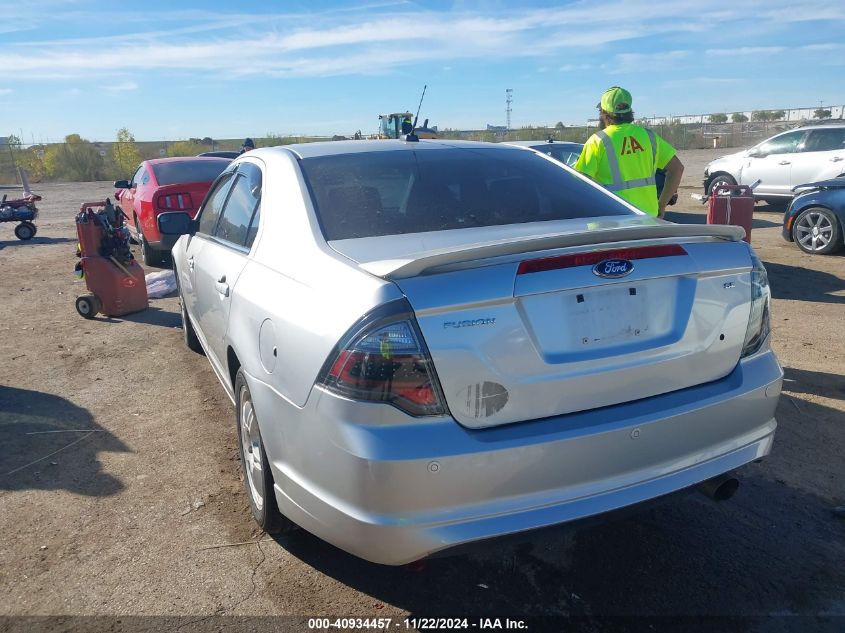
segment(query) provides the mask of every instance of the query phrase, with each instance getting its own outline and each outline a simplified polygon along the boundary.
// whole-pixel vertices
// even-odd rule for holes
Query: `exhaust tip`
[[[698,490],[708,497],[716,501],[724,501],[729,499],[734,496],[739,487],[739,480],[735,477],[728,474],[724,474],[705,481],[697,486]]]

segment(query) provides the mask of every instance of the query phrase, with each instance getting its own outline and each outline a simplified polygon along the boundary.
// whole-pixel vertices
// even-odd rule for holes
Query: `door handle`
[[[838,156],[837,156],[830,159],[831,162],[838,162],[843,160],[843,158]]]
[[[790,161],[781,161],[777,164],[782,165],[787,165],[791,164]]]
[[[226,276],[224,275],[215,283],[215,287],[218,293],[219,293],[224,297],[229,297],[229,286],[226,282]]]
[[[191,256],[188,260],[188,266],[190,271],[193,272],[195,264],[195,261],[193,256]]]

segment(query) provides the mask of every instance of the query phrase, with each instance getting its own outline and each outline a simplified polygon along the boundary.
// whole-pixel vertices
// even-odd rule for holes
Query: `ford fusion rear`
[[[214,226],[199,219],[173,249],[186,325],[196,336],[237,410],[239,428],[249,430],[248,415],[261,431],[242,444],[245,465],[268,463],[268,472],[247,471],[247,482],[266,481],[267,491],[248,485],[255,517],[263,527],[279,527],[267,515],[268,503],[284,525],[296,524],[366,560],[398,565],[465,543],[562,523],[642,502],[707,481],[770,453],[782,372],[769,346],[769,288],[765,270],[737,227],[676,225],[646,216],[563,165],[522,149],[476,143],[380,141],[298,145],[253,151],[227,169],[235,183],[245,163],[260,170],[264,185],[249,224],[255,240],[227,247],[219,232],[230,225],[226,201]],[[205,204],[213,206],[214,185]]]

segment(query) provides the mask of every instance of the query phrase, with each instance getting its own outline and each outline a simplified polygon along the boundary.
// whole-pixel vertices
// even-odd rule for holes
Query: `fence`
[[[244,138],[215,140],[209,138],[177,141],[135,142],[129,144],[80,140],[76,142],[51,143],[28,145],[10,143],[4,137],[0,141],[0,185],[8,186],[18,184],[17,167],[21,167],[27,172],[31,183],[60,181],[116,180],[131,177],[137,164],[126,165],[127,160],[121,160],[121,147],[126,152],[131,144],[132,155],[137,161],[173,156],[192,156],[203,152],[224,150],[238,151]],[[254,139],[258,147],[327,140],[331,137],[289,136],[273,136]]]
[[[672,123],[651,125],[648,120],[637,122],[650,128],[672,145],[678,149],[733,148],[748,147],[779,132],[797,127],[800,123],[761,123],[757,122],[714,124],[704,123],[688,124]],[[525,127],[508,132],[493,130],[471,130],[467,131],[443,130],[442,137],[447,138],[494,142],[522,140],[547,140],[566,141],[583,143],[596,131],[597,127],[581,126],[569,127]]]

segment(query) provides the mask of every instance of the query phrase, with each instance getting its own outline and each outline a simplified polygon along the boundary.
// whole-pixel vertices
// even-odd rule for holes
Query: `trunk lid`
[[[750,256],[736,227],[674,225],[644,218],[555,222],[556,226],[514,226],[397,236],[333,242],[332,247],[358,262],[361,267],[395,281],[411,303],[437,371],[450,412],[459,423],[470,428],[480,428],[603,407],[669,392],[725,377],[738,363],[746,330],[750,306]],[[594,266],[609,259],[626,260],[604,278],[594,273]]]

